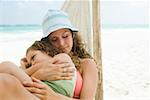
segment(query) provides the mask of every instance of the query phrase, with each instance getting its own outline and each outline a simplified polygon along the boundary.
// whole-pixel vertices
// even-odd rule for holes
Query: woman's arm
[[[55,100],[57,100],[61,99],[62,100],[93,100],[95,97],[97,87],[98,79],[98,73],[97,66],[94,60],[90,59],[85,59],[82,61],[81,68],[81,72],[83,80],[82,91],[81,89],[80,99],[75,99],[66,97],[60,94],[56,94],[58,95],[55,97],[59,98]]]
[[[90,59],[87,59],[83,60],[81,65],[81,69],[83,80],[83,85],[80,96],[80,99],[78,99],[70,98],[60,94],[54,92],[53,90],[46,86],[42,86],[46,88],[42,89],[38,87],[41,85],[43,85],[38,82],[34,83],[28,83],[24,85],[30,87],[30,89],[27,89],[31,92],[35,91],[34,92],[39,95],[40,93],[40,97],[44,97],[42,98],[46,97],[47,98],[42,100],[93,100],[95,96],[96,92],[98,76],[96,65],[94,61]],[[44,92],[41,91],[46,91]]]
[[[65,60],[66,56],[70,57],[67,54],[58,54],[59,56],[54,57],[53,61],[48,61],[48,60],[43,62],[39,62],[34,65],[32,65],[32,66],[28,68],[26,67],[28,64],[26,58],[22,58],[20,62],[21,66],[26,69],[25,70],[25,71],[29,76],[34,77],[35,77],[40,80],[50,80],[48,81],[57,80],[65,80],[63,79],[67,80],[72,79],[72,77],[74,74],[75,69],[76,68],[72,67],[72,62],[71,65],[69,61],[68,63],[68,59],[66,62],[66,58]],[[63,57],[64,55],[65,57],[65,58]],[[61,58],[60,56],[61,55]],[[63,58],[65,59],[62,59]]]
[[[90,59],[84,59],[82,63],[82,70],[83,84],[82,90],[80,95],[80,99],[81,98],[89,100],[93,100],[93,99],[95,96],[97,87],[98,79],[98,73],[97,66],[94,60]]]
[[[26,70],[26,71],[28,74],[29,75],[33,77],[35,77],[40,80],[50,80],[48,81],[57,80],[65,80],[63,79],[67,80],[72,79],[72,77],[74,74],[75,68],[73,63],[71,62],[63,61],[65,60],[61,58],[63,57],[60,57],[56,56],[54,60],[53,59],[53,62],[50,61],[46,61],[37,63]],[[54,62],[55,62],[56,63],[52,63]]]

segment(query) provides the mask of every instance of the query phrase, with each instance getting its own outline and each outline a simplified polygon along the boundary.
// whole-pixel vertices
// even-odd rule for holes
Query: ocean
[[[19,66],[20,64],[20,58],[24,57],[26,52],[26,49],[36,40],[40,40],[41,36],[42,38],[42,33],[41,26],[39,25],[0,25],[0,46],[1,44],[0,49],[0,62],[2,61],[9,60],[15,63]]]
[[[41,25],[0,25],[0,32],[6,32],[6,33],[10,32],[8,33],[13,32],[14,33],[19,32],[32,31],[36,30],[40,30],[41,29]]]

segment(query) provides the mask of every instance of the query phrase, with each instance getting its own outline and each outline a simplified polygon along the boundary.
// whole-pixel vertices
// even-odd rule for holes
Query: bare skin
[[[93,99],[95,96],[97,85],[98,80],[98,76],[97,71],[96,64],[92,59],[86,58],[88,59],[81,59],[81,66],[79,70],[80,74],[82,75],[83,81],[83,86],[80,95],[80,99],[76,99],[67,97],[60,94],[56,93],[49,88],[37,81],[23,83],[25,87],[22,86],[18,81],[14,88],[18,89],[19,93],[16,92],[13,96],[11,93],[12,92],[11,89],[12,85],[9,87],[4,87],[0,90],[4,92],[2,93],[7,93],[8,96],[14,98],[14,100],[17,100],[16,95],[20,95],[20,98],[29,98],[25,100],[29,100],[30,96],[34,98],[37,97],[41,99],[42,100],[93,100]],[[41,68],[37,70],[34,73],[34,74],[37,78],[50,80],[54,80],[63,79],[60,73],[63,73],[63,68],[65,68],[66,64],[62,63],[57,65],[58,64],[50,64],[49,60],[44,62],[40,63],[33,65]],[[60,49],[66,48],[64,50],[65,53],[71,52],[70,51],[72,47],[70,42],[71,42],[72,37],[68,31],[66,30],[62,29],[64,30],[60,30],[55,33],[51,34],[53,35],[52,37],[57,39],[54,44],[59,47],[61,47]],[[60,72],[52,75],[51,74],[50,76],[50,72]],[[57,68],[56,69],[52,69],[54,68],[49,66],[57,66]],[[0,83],[2,84],[4,80],[3,81],[0,77]],[[66,72],[66,73],[70,72],[67,67]],[[12,83],[12,82],[8,82],[7,84]],[[10,91],[9,92],[5,90],[9,90],[10,88]],[[57,59],[58,61],[61,59]],[[4,79],[7,79],[7,77],[5,76],[6,78]],[[18,100],[22,100],[24,99],[20,99]],[[32,99],[34,100],[38,99],[36,98],[37,99]],[[9,100],[9,99],[10,98],[6,99]],[[1,94],[0,97],[2,96]],[[67,31],[67,33],[65,32]],[[28,71],[30,71],[29,69]],[[1,78],[1,74],[0,76]],[[26,86],[26,90],[25,88]],[[5,100],[4,98],[3,100]],[[13,82],[14,83],[14,80]],[[22,89],[23,88],[25,89]]]
[[[23,81],[32,82],[32,79],[28,76],[30,75],[28,75],[21,69],[16,65],[13,63],[9,61],[5,61],[5,62],[0,63],[0,73],[6,73],[16,77],[21,83],[25,82]]]
[[[20,88],[24,88],[23,90],[26,89],[26,91],[22,91],[22,89],[21,89],[19,93],[23,92],[27,92],[29,94],[34,97],[37,97],[41,99],[39,100],[47,100],[47,98],[52,97],[51,100],[54,96],[49,96],[49,91],[52,92],[54,92],[48,86],[44,84],[39,80],[37,81],[35,78],[31,79],[30,75],[32,75],[32,73],[34,77],[34,72],[34,71],[39,69],[39,68],[35,66],[30,68],[32,68],[32,72],[30,69],[30,72],[26,73],[21,69],[14,64],[14,63],[7,61],[0,63],[0,73],[7,73],[5,76],[5,74],[1,76],[0,77],[4,76],[3,80],[0,80],[1,81],[1,85],[0,89],[2,90],[0,97],[3,96],[3,100],[9,100],[9,98],[8,97],[14,98],[15,100],[15,95],[21,95],[16,92],[14,92],[13,91],[19,89]],[[53,61],[57,61],[58,64],[62,62],[58,62],[57,58],[64,62],[68,62],[70,65],[71,66],[75,68],[73,62],[72,64],[71,59],[67,54],[63,53],[54,56],[54,58],[53,58],[42,52],[38,50],[30,50],[27,55],[27,60],[32,64],[30,65],[35,65],[39,63],[47,60],[53,62]],[[6,87],[9,89],[5,89],[4,86],[5,84],[2,83],[6,82],[6,85],[8,81],[9,81],[9,77],[17,81],[19,81],[20,84],[17,84],[17,86],[15,86],[12,84],[8,85],[11,87]],[[69,76],[69,74],[67,74],[63,73],[62,76]],[[30,85],[32,85],[32,82],[34,87],[30,88]],[[8,92],[5,90],[9,90],[10,94],[5,92]],[[10,95],[10,96],[7,96],[6,94]],[[3,95],[4,92],[5,94],[6,95]],[[9,82],[11,83],[13,83],[14,82]],[[32,57],[33,59],[33,60],[31,59]],[[70,79],[72,78],[71,76]],[[24,85],[25,87],[22,86]],[[13,92],[14,93],[10,93],[12,92]],[[8,80],[7,79],[8,76]],[[68,67],[68,64],[67,65]],[[72,75],[73,77],[73,74]],[[31,91],[31,94],[30,93]]]
[[[80,95],[80,99],[76,99],[67,97],[53,92],[48,92],[53,96],[49,96],[47,95],[49,99],[46,100],[51,100],[53,97],[53,100],[93,100],[93,99],[95,96],[97,86],[98,78],[98,73],[97,66],[94,60],[89,58],[85,58],[87,59],[81,59],[81,66],[79,70],[79,71],[82,76],[83,80],[83,85]],[[72,33],[67,29],[60,29],[60,30],[53,32],[50,36],[49,34],[49,38],[54,42],[54,45],[60,49],[64,49],[62,50],[66,53],[69,53],[72,47],[72,35],[71,35]],[[41,67],[38,72],[36,72],[37,77],[39,74],[41,79],[46,77],[42,77],[45,75],[49,76],[48,75],[48,72],[44,71]],[[50,64],[43,62],[43,65],[49,69],[48,66]],[[32,84],[34,83],[30,83],[30,87],[31,89],[37,87],[33,85]],[[58,74],[57,78],[59,76]],[[48,77],[46,78],[49,79]],[[30,92],[32,92],[31,90]],[[44,94],[43,95],[44,97]],[[45,95],[46,97],[46,94]]]
[[[19,80],[13,76],[12,75],[0,73],[0,98],[1,96],[0,100],[41,100],[35,96],[25,89],[25,88]]]
[[[67,97],[60,94],[54,92],[45,86],[45,90],[40,91],[41,89],[37,86],[41,85],[43,85],[38,82],[34,82],[23,84],[26,86],[28,86],[28,90],[31,92],[34,92],[40,94],[40,97],[43,98],[48,98],[43,100],[61,100],[59,99],[64,100],[93,100],[93,99],[95,96],[97,85],[97,79],[98,81],[97,76],[98,78],[97,74],[94,73],[97,72],[96,65],[95,67],[95,62],[90,59],[84,59],[82,63],[82,67],[83,66],[81,70],[80,68],[80,72],[82,73],[83,80],[84,78],[83,84],[82,91],[81,89],[80,99],[76,99]],[[44,95],[43,92],[43,91],[47,91]],[[32,89],[35,88],[37,89]],[[89,74],[86,74],[87,73]],[[48,95],[47,93],[48,92]]]

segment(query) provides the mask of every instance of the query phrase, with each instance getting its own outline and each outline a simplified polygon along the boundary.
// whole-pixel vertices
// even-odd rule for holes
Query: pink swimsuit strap
[[[74,94],[74,98],[79,98],[80,96],[81,91],[83,82],[83,80],[79,71],[77,69],[76,74],[77,76],[75,89]]]

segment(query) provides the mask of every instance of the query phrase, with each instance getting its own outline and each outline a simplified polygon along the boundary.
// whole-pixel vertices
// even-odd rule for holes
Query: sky
[[[0,1],[0,24],[7,24],[5,25],[12,24],[40,24],[42,21],[42,19],[47,11],[47,10],[51,8],[52,9],[60,9],[60,8],[63,3],[64,2],[58,1],[56,0],[55,2],[51,1],[30,1],[26,0],[22,1],[24,0],[16,1],[12,0],[12,1],[11,1],[4,0]]]
[[[125,25],[132,24],[136,24],[139,25],[137,24],[145,25],[143,24],[147,25],[149,22],[149,18],[150,18],[149,14],[150,12],[147,10],[149,10],[148,6],[148,2],[147,2],[143,0],[144,1],[133,1],[135,2],[127,1],[105,1],[101,3],[101,13],[102,19],[101,17],[102,23],[107,24],[127,24]]]
[[[0,23],[1,25],[6,24],[6,25],[25,24],[40,24],[42,21],[43,16],[44,16],[48,9],[60,9],[63,4],[63,1],[65,0],[0,0]],[[150,23],[149,19],[150,15],[148,10],[150,9],[148,5],[149,5],[148,0],[101,0],[101,22],[106,25],[121,24],[127,24],[125,25],[132,24],[143,25],[147,25]]]

